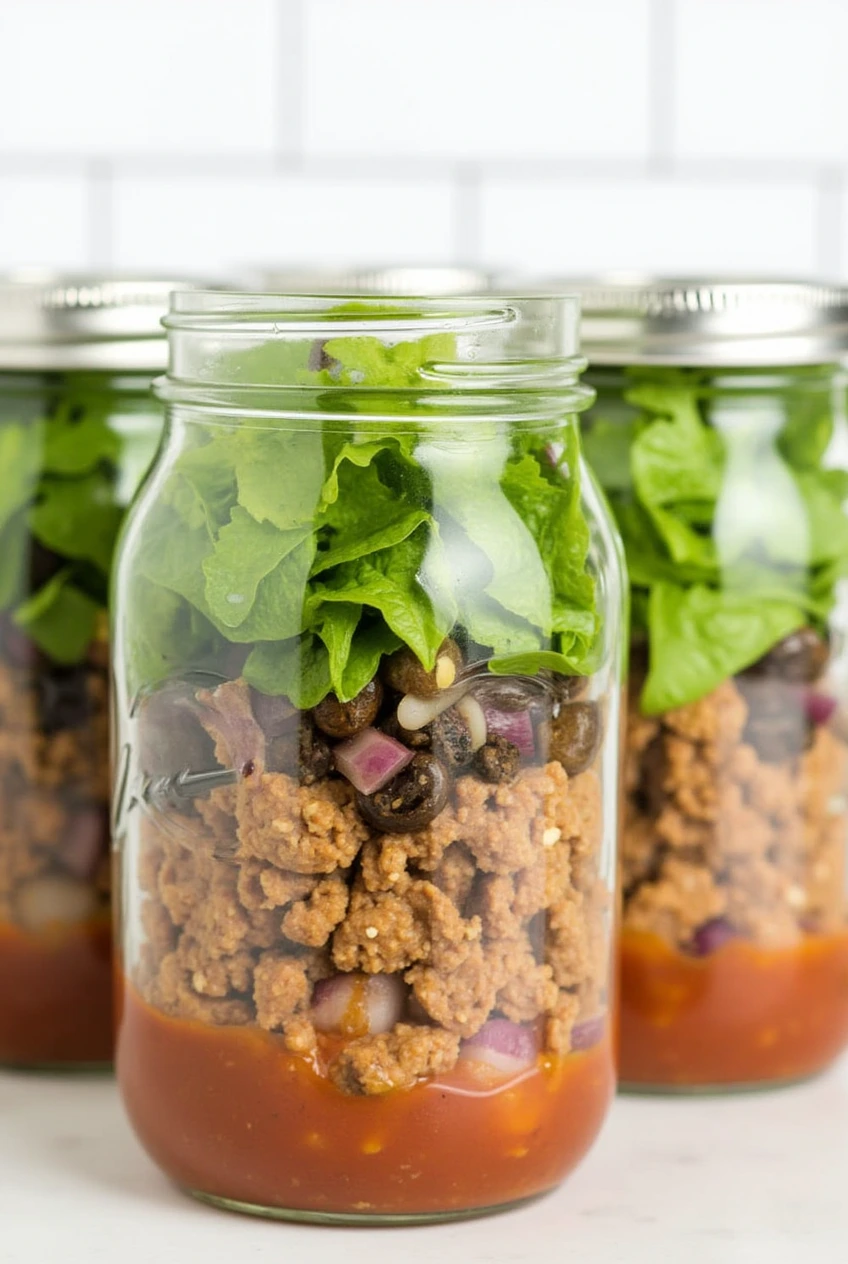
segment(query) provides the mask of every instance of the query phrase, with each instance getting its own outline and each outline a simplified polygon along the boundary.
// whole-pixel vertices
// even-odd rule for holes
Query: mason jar
[[[0,283],[0,1064],[68,1067],[108,1063],[112,1049],[110,919],[109,915],[108,652],[106,601],[112,550],[123,512],[152,457],[160,435],[162,408],[149,391],[152,375],[165,364],[165,340],[160,324],[171,282],[151,280],[45,277]]]
[[[219,1205],[278,1217],[333,1222],[423,1221],[482,1213],[550,1190],[579,1160],[598,1131],[614,1085],[610,1008],[623,576],[613,523],[581,464],[577,417],[592,395],[578,383],[576,299],[358,299],[193,293],[173,296],[164,446],[122,535],[114,628],[118,749],[115,808],[121,869],[121,996],[116,1067],[130,1119],[151,1156],[184,1190]]]
[[[839,363],[848,346],[848,295],[818,285],[657,281],[631,285],[584,285],[585,344],[598,401],[585,415],[585,451],[612,504],[626,547],[632,592],[631,669],[622,845],[621,1076],[627,1086],[675,1091],[766,1085],[798,1079],[826,1067],[848,1043],[848,933],[845,884],[848,666],[846,643],[848,447],[845,424],[845,378]]]

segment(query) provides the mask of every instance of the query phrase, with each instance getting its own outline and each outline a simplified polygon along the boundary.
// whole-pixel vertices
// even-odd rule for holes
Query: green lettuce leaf
[[[44,653],[57,663],[67,665],[78,662],[84,655],[93,637],[100,605],[72,585],[72,568],[66,568],[55,575],[40,589],[27,598],[15,611],[14,621]]]
[[[648,615],[650,666],[642,697],[642,707],[647,714],[653,714],[697,700],[733,675],[754,663],[777,642],[804,623],[804,612],[796,605],[694,585],[687,588],[664,581],[653,586],[650,593]]]

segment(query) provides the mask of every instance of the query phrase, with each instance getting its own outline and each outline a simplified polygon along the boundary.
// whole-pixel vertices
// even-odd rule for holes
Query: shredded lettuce
[[[127,502],[154,453],[160,435],[159,408],[146,394],[147,381],[140,381],[136,391],[119,395],[101,378],[81,374],[44,378],[33,388],[7,386],[0,397],[0,611],[9,616],[52,661],[66,666],[82,661],[96,632],[99,612],[105,609],[112,558]],[[33,591],[30,563],[34,547],[49,559],[48,576]],[[121,428],[115,417],[128,412],[139,414],[147,424]]]
[[[283,340],[258,346],[239,359],[239,382],[311,388],[314,414],[299,427],[269,423],[192,424],[172,465],[156,477],[134,545],[130,591],[139,616],[127,618],[131,669],[140,684],[173,669],[173,645],[178,643],[185,667],[197,664],[213,645],[220,657],[232,646],[244,646],[243,675],[265,693],[286,695],[299,707],[312,707],[332,689],[343,701],[354,697],[373,676],[382,656],[406,644],[429,670],[446,635],[458,629],[493,658],[492,670],[534,672],[546,667],[577,674],[591,670],[599,634],[596,587],[588,568],[589,528],[581,508],[579,434],[572,418],[556,427],[557,456],[551,454],[551,435],[526,433],[508,423],[464,421],[461,427],[429,424],[421,396],[434,385],[422,371],[429,362],[455,359],[453,336],[432,335],[387,346],[377,337],[333,338],[310,349]],[[321,410],[333,411],[333,422],[322,426]],[[356,424],[361,409],[370,414],[367,427]]]
[[[750,666],[790,632],[810,622],[823,627],[833,607],[839,580],[848,574],[848,476],[826,466],[834,432],[830,372],[820,369],[785,372],[782,383],[753,388],[752,373],[723,373],[719,384],[701,370],[656,369],[629,371],[624,389],[599,380],[599,400],[586,417],[585,450],[614,510],[625,546],[633,598],[634,631],[648,639],[649,667],[641,701],[644,712],[654,714],[702,698],[725,679]]]

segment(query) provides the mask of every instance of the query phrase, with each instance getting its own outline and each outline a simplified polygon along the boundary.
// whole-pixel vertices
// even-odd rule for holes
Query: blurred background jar
[[[107,590],[113,549],[124,512],[152,458],[160,436],[162,409],[149,390],[152,376],[165,366],[165,338],[160,323],[173,282],[161,279],[35,275],[0,281],[0,1064],[82,1067],[110,1062],[112,1050],[110,913]]]
[[[118,736],[116,815],[121,864],[122,980],[116,1068],[132,1124],[154,1159],[184,1189],[224,1206],[317,1221],[422,1221],[483,1212],[551,1189],[580,1159],[598,1132],[614,1086],[611,978],[624,583],[615,525],[581,463],[578,418],[592,396],[579,382],[576,300],[356,298],[174,295],[165,441],[121,541],[114,623]]]
[[[848,770],[846,615],[848,456],[845,428],[845,376],[839,363],[848,345],[848,295],[819,285],[625,279],[583,284],[585,346],[598,399],[585,418],[585,451],[614,509],[626,548],[632,593],[631,677],[621,858],[623,878],[621,1076],[626,1085],[674,1091],[777,1083],[803,1077],[826,1066],[848,1042],[848,935],[845,882]]]

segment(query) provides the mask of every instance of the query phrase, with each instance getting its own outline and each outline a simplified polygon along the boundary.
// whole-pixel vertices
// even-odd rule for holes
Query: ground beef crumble
[[[77,921],[85,905],[92,916],[107,914],[109,895],[109,845],[108,672],[93,650],[91,660],[72,668],[55,668],[43,661],[22,667],[0,660],[0,923],[37,931],[30,914],[24,916],[24,904],[32,908],[36,894],[42,915]],[[85,887],[91,899],[80,901],[80,888]],[[62,894],[69,895],[68,912]]]
[[[685,951],[693,951],[699,929],[719,918],[732,932],[764,945],[789,945],[807,931],[833,931],[845,925],[845,842],[848,819],[844,797],[848,759],[847,745],[826,726],[810,730],[805,748],[781,752],[772,741],[759,750],[749,738],[749,683],[728,680],[704,698],[654,718],[640,715],[638,705],[639,680],[632,683],[626,747],[624,825],[621,852],[625,929],[656,934]]]
[[[604,1011],[606,999],[611,900],[594,897],[605,886],[599,873],[603,829],[600,781],[594,770],[569,778],[558,762],[523,768],[513,780],[492,784],[461,773],[443,810],[424,830],[384,835],[364,824],[348,782],[331,773],[305,785],[283,772],[265,771],[259,762],[246,770],[237,788],[226,786],[199,800],[182,818],[169,811],[168,829],[151,814],[142,821],[137,862],[144,899],[140,915],[144,940],[134,977],[146,998],[169,1014],[221,1025],[254,1024],[277,1037],[294,1053],[311,1055],[320,1042],[311,1020],[314,984],[337,973],[394,975],[405,996],[401,1016],[389,1030],[348,1041],[328,1066],[335,1087],[349,1094],[381,1094],[448,1071],[458,1062],[461,1041],[475,1035],[491,1016],[535,1024],[548,1051],[565,1055],[575,1021]],[[237,693],[237,732],[219,724],[212,695],[204,694],[204,724],[222,756],[254,740],[241,693]]]

